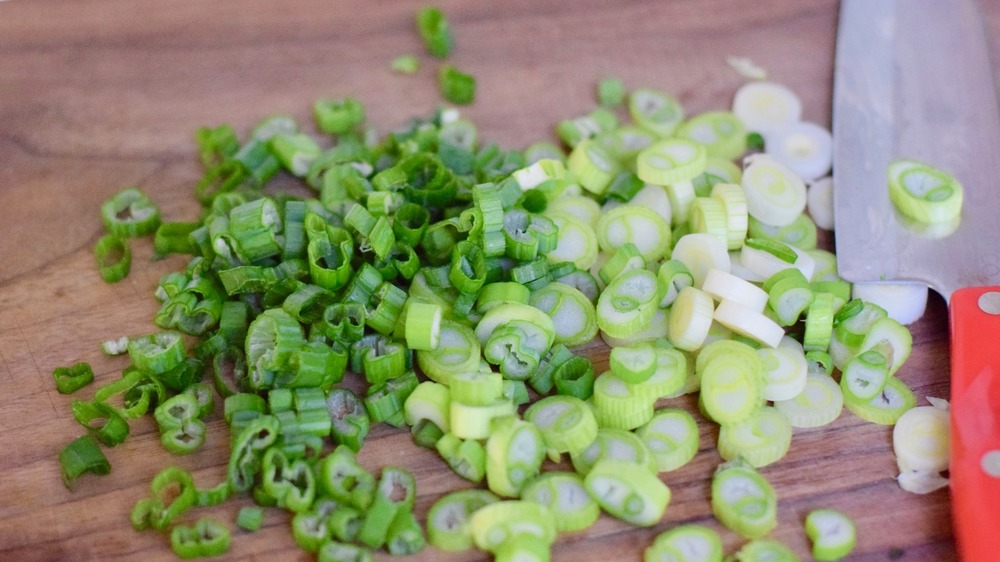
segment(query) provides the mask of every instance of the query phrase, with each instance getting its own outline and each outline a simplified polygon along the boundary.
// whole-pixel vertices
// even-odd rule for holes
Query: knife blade
[[[956,539],[963,561],[994,561],[1000,549],[1000,473],[989,463],[1000,455],[1000,349],[993,340],[1000,331],[1000,194],[1000,114],[983,20],[973,0],[842,0],[835,63],[833,111],[835,239],[840,275],[851,282],[907,281],[926,284],[948,300],[951,349],[951,487]],[[923,161],[954,175],[963,184],[964,200],[960,222],[946,231],[919,230],[895,212],[887,191],[887,167],[897,157]]]

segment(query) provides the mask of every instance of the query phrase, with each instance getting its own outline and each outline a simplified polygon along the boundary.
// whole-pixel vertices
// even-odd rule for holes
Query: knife
[[[842,0],[835,61],[833,109],[835,238],[840,276],[850,281],[901,281],[923,283],[942,295],[948,301],[951,351],[951,446],[949,471],[956,542],[963,561],[1000,561],[1000,408],[1000,116],[983,20],[973,0]],[[961,219],[951,232],[922,232],[896,215],[887,190],[887,165],[897,157],[924,161],[953,175],[963,184],[964,196]]]

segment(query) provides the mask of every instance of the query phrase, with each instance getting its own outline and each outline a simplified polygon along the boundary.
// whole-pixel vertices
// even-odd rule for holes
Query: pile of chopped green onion
[[[696,417],[670,402],[683,394],[698,394],[699,415],[718,424],[718,451],[725,460],[712,478],[711,509],[723,526],[749,540],[738,556],[751,561],[791,551],[765,536],[776,526],[777,496],[760,470],[785,456],[796,429],[827,425],[846,409],[873,423],[891,425],[916,403],[914,395],[897,375],[913,344],[908,330],[877,304],[851,297],[851,285],[837,276],[834,255],[816,247],[816,228],[806,211],[805,183],[792,169],[764,153],[735,164],[747,153],[750,117],[723,110],[688,116],[675,97],[646,87],[626,92],[620,81],[607,77],[598,84],[599,108],[556,125],[561,144],[542,141],[517,151],[480,141],[475,126],[452,109],[443,109],[378,139],[366,128],[364,106],[354,98],[316,101],[314,131],[286,116],[267,117],[242,138],[228,125],[198,130],[196,139],[205,174],[194,191],[203,208],[196,221],[167,221],[141,189],[132,186],[111,197],[101,209],[107,232],[95,248],[102,278],[113,283],[128,274],[130,239],[151,235],[156,253],[189,255],[185,269],[164,274],[156,290],[158,332],[103,344],[107,354],[128,353],[131,363],[118,379],[73,402],[73,415],[87,431],[59,455],[68,488],[84,473],[107,474],[111,468],[101,449],[125,442],[132,419],[149,414],[155,419],[164,447],[174,455],[195,454],[205,440],[206,422],[220,399],[232,442],[226,478],[213,488],[197,489],[187,470],[164,468],[132,511],[132,526],[163,531],[180,558],[219,555],[230,545],[229,524],[209,518],[180,525],[181,515],[241,493],[261,507],[243,509],[233,523],[249,532],[260,527],[264,508],[287,510],[296,543],[322,560],[368,560],[372,549],[410,555],[430,544],[445,551],[481,548],[501,560],[546,560],[559,533],[582,531],[604,512],[638,527],[661,522],[671,497],[665,474],[688,463],[700,449]],[[443,495],[431,509],[423,526],[413,511],[417,483],[404,466],[370,472],[355,459],[373,423],[409,429],[417,445],[431,449],[472,488]],[[695,544],[702,560],[722,560],[722,540],[709,526],[681,525],[660,534],[646,552],[646,560],[678,559]],[[848,516],[826,509],[806,522],[825,560],[850,553],[855,532],[828,535],[851,524]],[[442,59],[451,49],[450,32],[438,13],[421,13],[419,30]],[[54,372],[59,392],[74,393],[94,380],[89,366],[77,365]],[[574,350],[599,336],[611,347],[607,372]],[[274,192],[269,184],[278,175],[295,177],[312,193],[307,197]],[[365,379],[360,395],[340,384],[346,375]],[[566,458],[574,470],[551,470]]]

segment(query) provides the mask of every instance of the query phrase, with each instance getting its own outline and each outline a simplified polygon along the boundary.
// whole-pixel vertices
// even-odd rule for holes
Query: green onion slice
[[[552,471],[540,475],[533,479],[524,489],[521,496],[523,500],[537,503],[546,506],[551,512],[557,532],[574,532],[584,530],[596,522],[600,514],[600,506],[587,492],[582,477],[572,472]]]
[[[751,466],[738,458],[719,465],[713,477],[711,487],[711,504],[713,513],[722,525],[736,533],[750,539],[760,538],[772,530],[777,524],[776,495],[769,482]]]

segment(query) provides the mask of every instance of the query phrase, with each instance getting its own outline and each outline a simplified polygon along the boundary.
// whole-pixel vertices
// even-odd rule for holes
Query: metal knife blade
[[[878,281],[901,280],[922,282],[947,298],[959,287],[1000,284],[1000,115],[982,18],[972,0],[844,0],[841,9],[835,67],[833,128],[834,144],[836,250],[841,276],[851,281]],[[938,238],[916,231],[897,216],[887,194],[887,165],[898,157],[923,161],[953,174],[963,185],[965,196],[961,219],[955,232]]]

